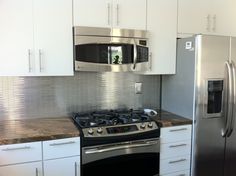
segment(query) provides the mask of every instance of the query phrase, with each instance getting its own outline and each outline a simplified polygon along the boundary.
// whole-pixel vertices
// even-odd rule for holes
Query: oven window
[[[133,49],[133,45],[129,44],[80,44],[82,45],[77,45],[75,48],[76,58],[74,58],[78,61],[102,64],[128,64],[133,63],[133,56],[134,58]]]
[[[138,154],[134,154],[112,157],[105,159],[98,160],[93,162],[82,165],[82,175],[85,176],[99,175],[100,176],[151,176],[158,175],[159,171],[159,153],[140,153]]]

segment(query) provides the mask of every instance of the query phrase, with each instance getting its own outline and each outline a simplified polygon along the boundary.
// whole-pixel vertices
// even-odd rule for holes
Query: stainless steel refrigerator
[[[185,117],[193,119],[193,126],[192,159],[191,170],[192,176],[236,176],[236,111],[235,103],[236,99],[236,75],[235,71],[236,55],[236,38],[223,36],[197,35],[196,36],[177,40],[177,75],[163,76],[162,101],[162,105],[163,109]]]

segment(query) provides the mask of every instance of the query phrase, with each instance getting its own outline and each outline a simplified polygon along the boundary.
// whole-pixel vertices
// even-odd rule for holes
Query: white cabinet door
[[[230,13],[229,11],[231,6],[234,10],[235,12],[235,6],[232,6],[236,4],[230,0],[224,0],[226,1],[218,0],[190,0],[192,1],[186,0],[179,0],[178,9],[178,33],[181,34],[191,34],[189,35],[201,33],[203,34],[226,35],[230,35],[230,23],[234,22],[232,17],[230,21]]]
[[[72,22],[72,0],[34,0],[34,28],[35,50],[36,62],[37,68],[37,72],[40,75],[52,76],[63,75],[73,75],[73,45]]]
[[[147,0],[147,29],[149,33],[150,51],[151,56],[150,59],[151,71],[144,73],[147,74],[175,74],[176,60],[176,48],[177,26],[177,0]]]
[[[113,27],[116,28],[136,29],[141,29],[145,30],[146,28],[146,0],[113,0]]]
[[[80,176],[80,157],[71,157],[69,158],[65,158],[52,160],[44,161],[44,176]]]
[[[74,26],[82,26],[101,27],[111,27],[112,23],[112,18],[111,20],[112,14],[112,0],[74,0],[73,3],[74,22]]]
[[[42,176],[42,162],[35,162],[31,163],[21,164],[5,166],[0,167],[0,176]]]
[[[33,64],[34,66],[33,51],[33,29],[32,4],[32,0],[1,0],[0,3],[0,64],[0,76],[26,76],[31,75],[31,73],[34,69]]]

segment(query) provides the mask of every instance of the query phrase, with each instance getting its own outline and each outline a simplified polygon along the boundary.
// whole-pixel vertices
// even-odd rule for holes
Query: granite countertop
[[[0,145],[7,144],[12,144],[30,142],[49,140],[65,138],[74,137],[76,137],[80,135],[79,131],[73,123],[71,119],[67,117],[62,117],[58,118],[42,118],[34,119],[16,120],[0,121]]]
[[[154,117],[154,120],[158,122],[159,123],[161,127],[168,127],[182,125],[192,124],[192,120],[187,118],[185,118],[181,116],[165,111],[162,111],[162,112],[158,114],[158,115]]]

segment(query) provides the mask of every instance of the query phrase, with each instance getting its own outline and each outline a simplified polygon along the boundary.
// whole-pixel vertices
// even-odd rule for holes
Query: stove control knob
[[[151,121],[148,125],[149,128],[153,128],[153,123]]]
[[[103,129],[102,128],[98,128],[97,131],[97,133],[101,134],[103,131]]]
[[[88,134],[93,135],[94,131],[91,127],[88,131]]]
[[[143,122],[140,126],[141,129],[145,129],[146,128],[146,124],[144,123]]]

